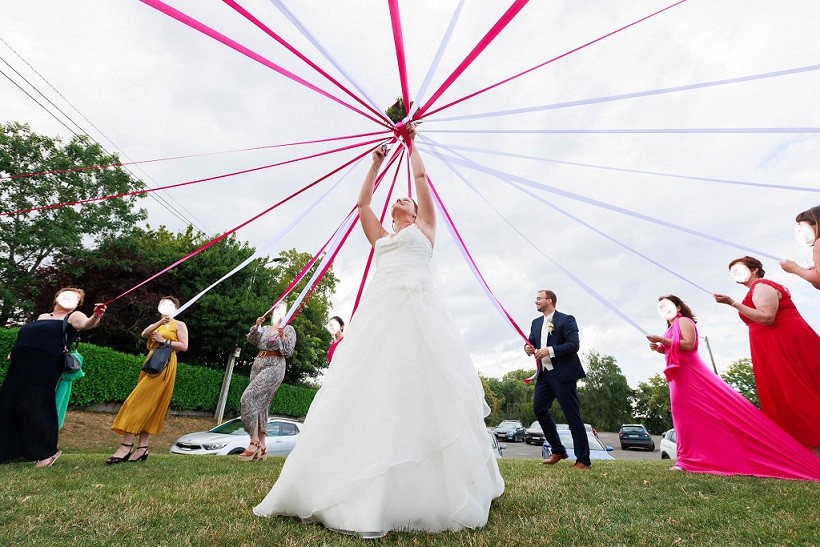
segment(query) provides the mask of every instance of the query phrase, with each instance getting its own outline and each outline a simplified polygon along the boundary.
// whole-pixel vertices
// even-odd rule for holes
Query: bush
[[[79,351],[84,357],[83,369],[87,375],[74,383],[70,401],[72,406],[87,406],[104,403],[118,403],[124,401],[135,386],[144,358],[115,351],[105,347],[82,343]],[[179,362],[174,391],[171,402],[172,409],[183,410],[215,411],[223,377],[223,371],[186,364]],[[274,414],[297,417],[306,415],[316,391],[308,388],[282,385],[272,403],[270,411]],[[239,413],[241,395],[249,382],[249,377],[233,375],[226,405],[226,413]],[[8,355],[15,342],[18,329],[0,329],[0,356]],[[0,368],[0,382],[4,380],[9,362],[4,359]]]

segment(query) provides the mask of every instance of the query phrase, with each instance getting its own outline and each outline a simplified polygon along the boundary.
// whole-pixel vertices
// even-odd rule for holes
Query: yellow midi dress
[[[165,415],[169,407],[174,387],[177,368],[177,358],[176,351],[172,351],[169,361],[165,368],[158,374],[151,374],[141,371],[139,375],[137,385],[122,405],[112,425],[112,430],[121,435],[128,433],[137,434],[143,433],[156,434],[162,431]],[[166,324],[161,326],[157,330],[167,341],[178,341],[177,332],[177,322],[173,319]],[[150,354],[160,344],[149,338],[147,345]]]

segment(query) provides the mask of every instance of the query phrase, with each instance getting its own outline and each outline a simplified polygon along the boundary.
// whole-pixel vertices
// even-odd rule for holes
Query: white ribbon
[[[607,300],[579,277],[543,252],[538,245],[534,244],[525,234],[514,225],[478,190],[471,184],[467,178],[446,159],[433,149],[433,152],[459,178],[475,193],[503,220],[517,233],[537,252],[549,261],[561,271],[571,280],[592,296],[602,304],[635,328],[644,335],[649,335],[640,325]],[[422,139],[427,140],[422,135]]]
[[[507,173],[482,165],[470,160],[465,160],[451,156],[447,156],[448,160],[455,164],[511,181],[515,181],[519,184],[548,192],[605,209],[660,225],[736,248],[748,253],[766,257],[783,263],[784,259],[756,249],[739,244],[689,228],[604,202],[565,190]]]
[[[727,179],[691,176],[687,175],[622,168],[592,164],[559,160],[528,155],[457,145],[445,145],[448,150],[460,150],[516,158],[566,165],[584,167],[621,172],[651,175],[689,180],[723,183],[744,186],[807,192],[820,192],[820,188],[815,188],[799,186],[780,185],[767,183],[759,183]],[[428,146],[445,146],[428,139]]]
[[[384,112],[371,97],[320,42],[294,14],[279,0],[270,0],[279,10],[322,54],[359,92],[370,104],[377,112]]]
[[[338,181],[334,184],[312,204],[289,224],[254,252],[251,256],[189,300],[177,310],[175,316],[186,310],[212,289],[244,268],[253,261],[267,255],[269,250],[285,235],[291,230],[300,222],[320,203],[333,191],[337,188],[342,181],[358,166],[362,159],[360,159],[351,166]]]
[[[721,80],[629,93],[595,98],[514,109],[487,112],[443,118],[430,119],[429,123],[489,118],[490,117],[507,116],[587,105],[678,92],[724,85],[782,76],[813,71],[820,69],[820,64],[789,69]]]

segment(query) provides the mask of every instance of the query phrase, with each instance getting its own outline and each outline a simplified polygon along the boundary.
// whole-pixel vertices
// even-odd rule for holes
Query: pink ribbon
[[[328,178],[339,171],[352,164],[373,151],[375,146],[331,171],[259,213],[237,226],[212,239],[152,276],[104,303],[108,305],[139,288],[160,276],[199,253],[208,248],[261,217],[283,204]]]
[[[354,303],[353,309],[351,313],[351,317],[355,314],[361,299],[363,292],[365,283],[367,278],[374,254],[375,249],[371,246],[357,293]],[[380,223],[383,223],[386,216],[386,212],[389,205],[392,194],[396,184],[398,175],[403,157],[403,152],[402,152],[393,180],[387,194],[381,215],[380,216]]]
[[[492,291],[480,271],[451,217],[428,175],[427,179],[431,192],[446,221],[446,224],[456,242],[457,246],[468,264],[475,277],[495,308],[504,316],[513,328],[524,341],[529,345],[529,339],[517,324]],[[536,374],[524,381],[529,384],[537,375],[541,367],[540,361],[536,360]]]
[[[398,4],[398,0],[389,0],[388,4],[391,20],[397,59],[398,68],[403,101],[408,112],[410,107],[406,62],[399,8]]]
[[[234,0],[222,0],[228,5],[275,40],[281,45],[315,70],[345,93],[381,119],[384,126],[389,127],[386,116],[365,102],[321,68],[297,50],[281,37],[240,5]]]
[[[260,55],[204,24],[159,0],[140,0],[141,2],[218,41],[244,55],[321,95],[381,125],[388,126],[385,122],[366,113],[336,97]]]
[[[429,116],[435,113],[460,103],[468,99],[476,96],[542,67],[598,42],[672,8],[686,1],[687,0],[680,0],[675,3],[602,36],[537,65],[531,68],[500,81],[438,108],[426,113]]]
[[[375,139],[322,152],[271,164],[205,178],[153,188],[148,188],[104,196],[66,202],[0,213],[0,216],[8,216],[12,215],[76,205],[125,197],[135,195],[147,194],[153,192],[211,181],[267,169],[300,161],[368,145],[383,141],[383,139]]]
[[[151,163],[166,161],[218,155],[232,153],[294,146],[308,144],[312,144],[357,138],[384,134],[389,131],[382,130],[372,132],[328,138],[303,141],[273,145],[267,145],[247,148],[213,152],[192,154],[144,160],[87,166],[45,171],[24,173],[16,174],[12,175],[0,176],[0,180],[11,179],[26,178],[50,174],[59,174],[82,171]]]
[[[528,2],[528,0],[516,0],[479,42],[467,56],[433,94],[424,105],[417,111],[416,118],[420,118],[425,116],[427,110],[455,81],[499,34]]]

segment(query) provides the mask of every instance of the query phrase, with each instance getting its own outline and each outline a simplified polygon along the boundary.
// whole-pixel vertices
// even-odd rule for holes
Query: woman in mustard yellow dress
[[[150,354],[161,345],[169,345],[172,350],[169,361],[162,371],[156,374],[147,374],[144,370],[140,372],[137,385],[121,407],[112,425],[112,430],[123,436],[121,444],[112,456],[106,460],[106,464],[116,464],[125,461],[134,462],[147,460],[148,454],[148,446],[150,434],[161,433],[165,415],[169,407],[174,386],[177,367],[177,353],[186,351],[188,346],[188,333],[186,325],[182,322],[172,318],[179,306],[179,301],[170,295],[162,298],[157,308],[161,316],[160,320],[150,325],[141,333],[142,338],[148,338],[147,345]],[[139,437],[139,445],[134,449],[133,442],[135,436]]]

